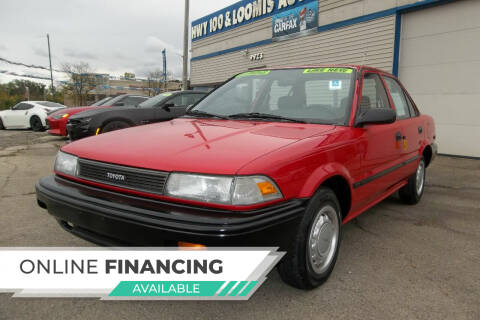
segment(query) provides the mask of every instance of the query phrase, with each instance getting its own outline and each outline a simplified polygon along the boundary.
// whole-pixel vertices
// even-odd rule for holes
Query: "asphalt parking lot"
[[[269,319],[313,318],[320,319],[480,319],[480,161],[445,157],[439,157],[429,169],[424,199],[418,206],[405,206],[395,197],[391,197],[344,227],[342,249],[333,275],[325,285],[311,292],[299,291],[284,284],[275,271],[269,275],[269,279],[248,302],[105,302],[93,299],[13,299],[10,294],[0,294],[0,319],[93,319],[140,319],[144,318],[177,319],[199,318],[204,319],[252,318]],[[51,174],[54,157],[59,147],[66,142],[62,139],[43,134],[24,131],[0,131],[0,247],[93,246],[64,232],[48,214],[37,206],[34,191],[34,184],[41,177]]]

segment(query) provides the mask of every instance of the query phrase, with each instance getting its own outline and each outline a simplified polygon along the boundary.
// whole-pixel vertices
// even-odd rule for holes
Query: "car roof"
[[[43,101],[22,101],[18,103],[23,103],[30,104],[42,107],[46,107],[38,103],[41,102],[45,102]]]
[[[121,97],[128,97],[126,96],[133,97],[147,97],[148,99],[148,96],[137,94],[119,94],[121,95],[113,96],[112,99],[114,98]]]
[[[205,92],[197,90],[177,90],[175,91],[167,91],[162,93],[166,93],[177,94],[190,93],[205,93]],[[160,94],[162,94],[161,92]]]

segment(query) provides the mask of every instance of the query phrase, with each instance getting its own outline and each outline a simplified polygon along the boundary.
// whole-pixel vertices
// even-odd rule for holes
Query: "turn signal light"
[[[197,244],[185,242],[178,241],[180,242],[177,243],[178,247],[188,249],[206,250],[206,246],[201,244]]]
[[[267,181],[267,182],[256,183],[262,195],[267,195],[276,194],[277,192],[277,191],[274,185],[271,183]]]

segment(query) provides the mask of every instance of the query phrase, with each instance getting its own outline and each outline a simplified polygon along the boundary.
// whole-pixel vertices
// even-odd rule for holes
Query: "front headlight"
[[[278,199],[283,197],[279,189],[271,179],[263,176],[245,176],[239,177],[213,176],[179,173],[172,173],[169,177],[166,187],[166,194],[173,197],[221,204],[242,205],[251,205]]]
[[[53,119],[57,120],[67,118],[70,116],[68,113],[63,113],[53,116]]]
[[[55,171],[58,172],[66,174],[66,175],[75,176],[77,175],[77,171],[78,157],[59,151],[57,154],[54,167]]]

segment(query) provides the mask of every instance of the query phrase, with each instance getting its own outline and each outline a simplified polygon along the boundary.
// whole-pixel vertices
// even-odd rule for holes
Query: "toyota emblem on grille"
[[[107,178],[111,180],[120,181],[126,181],[126,176],[124,175],[118,174],[107,172]]]

